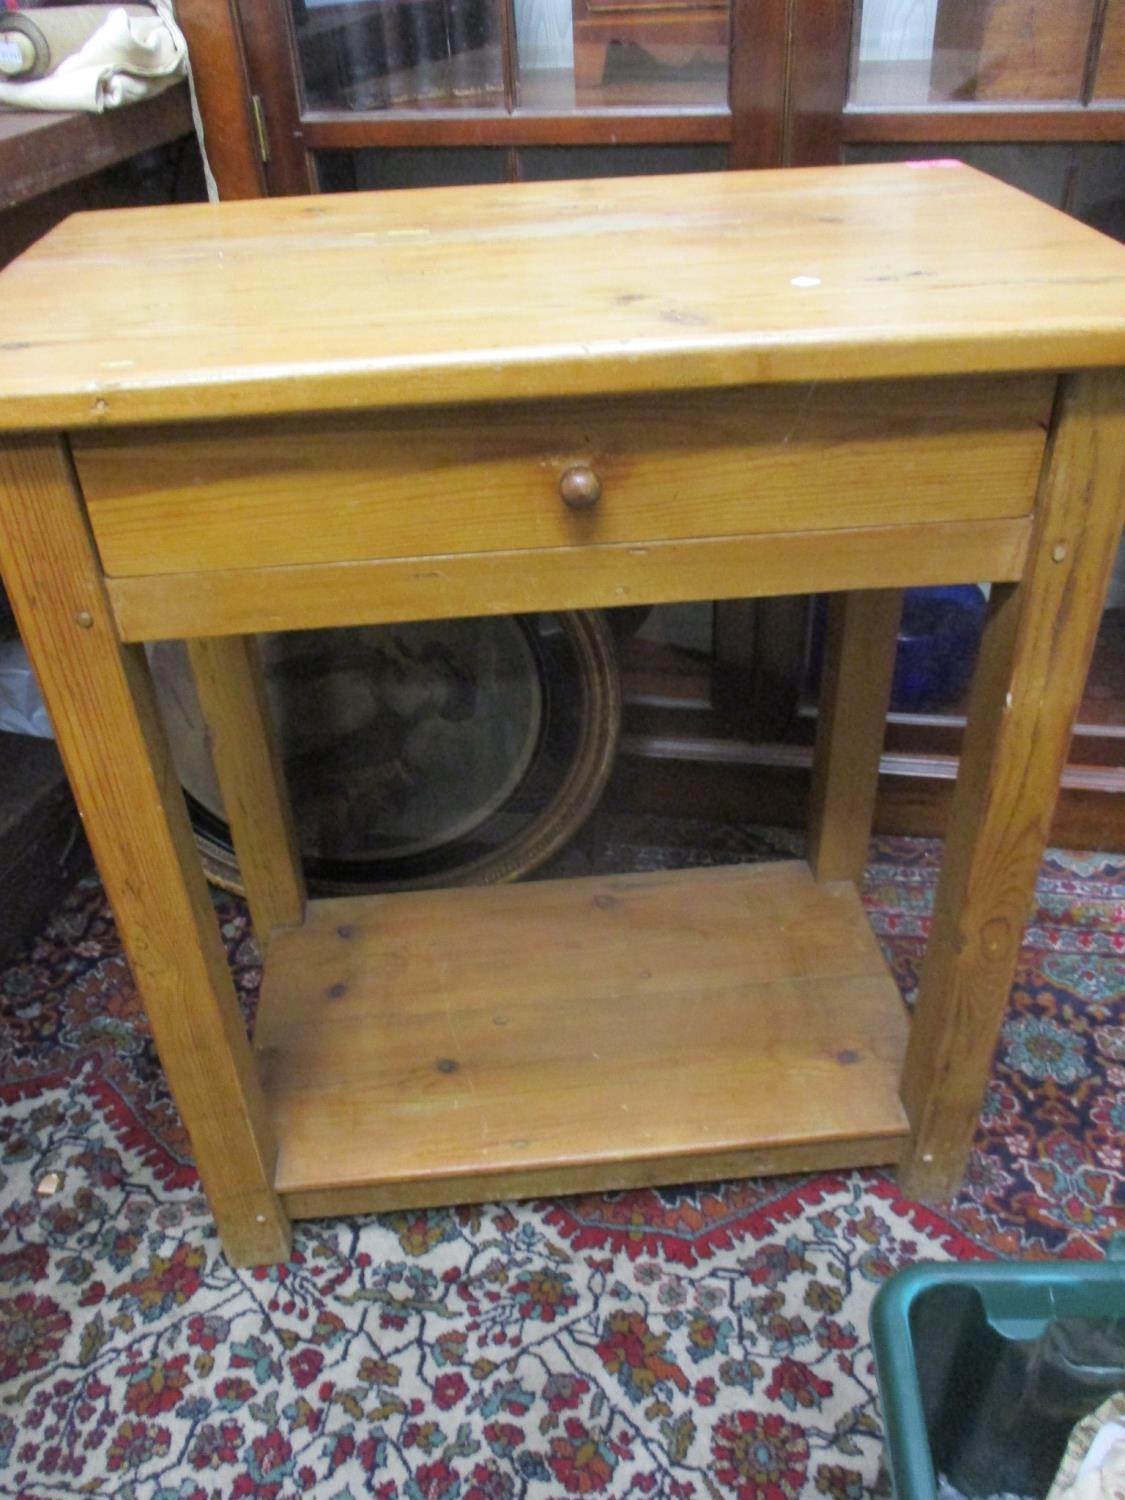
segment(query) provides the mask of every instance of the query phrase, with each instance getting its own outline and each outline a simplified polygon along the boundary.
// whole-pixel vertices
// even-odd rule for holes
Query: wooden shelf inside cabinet
[[[517,113],[527,116],[573,112],[597,114],[612,110],[669,117],[702,113],[722,117],[730,115],[727,100],[728,85],[726,75],[713,73],[669,81],[665,78],[621,77],[583,84],[578,82],[573,71],[562,69],[528,70],[520,75]]]
[[[294,1216],[372,1210],[683,1180],[896,1161],[908,1128],[897,1090],[907,1031],[906,1013],[850,882],[817,883],[801,862],[329,900],[313,903],[302,927],[276,933],[270,947],[254,1044],[279,1146],[276,1188]]]
[[[310,151],[408,147],[584,146],[642,144],[725,144],[732,138],[731,112],[711,84],[685,91],[676,103],[653,103],[651,92],[632,85],[614,85],[596,91],[597,98],[577,107],[572,83],[544,77],[521,89],[521,104],[512,112],[464,107],[362,112],[308,111],[300,118],[304,144]]]

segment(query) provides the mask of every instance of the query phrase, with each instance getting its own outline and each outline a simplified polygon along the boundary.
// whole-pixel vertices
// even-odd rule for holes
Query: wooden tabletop
[[[784,381],[810,381],[1125,364],[1125,248],[1017,191],[961,164],[925,163],[422,190],[140,209],[75,216],[0,274],[0,428],[69,427],[334,409]]]

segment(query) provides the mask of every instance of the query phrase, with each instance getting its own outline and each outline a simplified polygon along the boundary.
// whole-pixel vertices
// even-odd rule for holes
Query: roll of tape
[[[3,61],[0,66],[7,76],[28,80],[41,77],[50,69],[50,50],[46,38],[26,13],[0,11],[0,42],[3,46]]]
[[[76,5],[40,9],[33,12],[0,10],[0,71],[21,81],[31,81],[45,76],[67,58],[78,52],[101,27],[112,12],[120,7],[109,5]],[[125,5],[124,9],[131,15],[153,15],[152,8],[142,5]],[[5,66],[4,57],[12,58],[11,65]]]

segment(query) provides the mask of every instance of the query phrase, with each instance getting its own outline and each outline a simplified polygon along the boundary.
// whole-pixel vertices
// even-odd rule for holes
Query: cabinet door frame
[[[850,53],[836,88],[837,152],[830,159],[839,160],[839,152],[849,144],[1111,142],[1125,139],[1125,100],[1097,98],[1097,77],[1110,0],[1098,0],[1094,7],[1084,75],[1078,99],[1048,103],[935,102],[914,106],[860,106],[848,104]],[[863,0],[797,0],[798,9],[854,12],[857,25]]]
[[[210,68],[218,37],[224,40],[223,94],[244,101],[237,151],[209,149],[222,196],[250,196],[256,171],[263,195],[317,192],[316,154],[320,151],[404,147],[498,147],[509,151],[509,175],[517,176],[520,147],[715,144],[727,147],[730,168],[778,167],[786,161],[787,144],[785,112],[794,54],[794,22],[805,0],[732,0],[728,103],[679,109],[674,106],[561,110],[521,107],[509,85],[504,107],[353,112],[310,108],[303,100],[292,15],[288,0],[192,0],[184,6]],[[512,0],[503,0],[506,36],[513,36]],[[268,160],[254,161],[261,140]]]

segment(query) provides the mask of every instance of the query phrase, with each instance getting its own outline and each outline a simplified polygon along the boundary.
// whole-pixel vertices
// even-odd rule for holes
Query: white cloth
[[[1072,1432],[1061,1466],[1048,1495],[1048,1500],[1125,1500],[1125,1391],[1120,1391],[1107,1399],[1093,1412],[1079,1422]]]
[[[1082,1463],[1077,1476],[1071,1485],[1060,1493],[1059,1500],[1125,1500],[1125,1426],[1120,1422],[1109,1422],[1099,1429]]]
[[[40,79],[22,83],[15,81],[0,82],[0,105],[50,111],[100,112],[152,96],[187,75],[187,46],[174,18],[170,0],[150,0],[154,10],[151,16],[130,15],[125,9],[115,9],[85,45]]]

